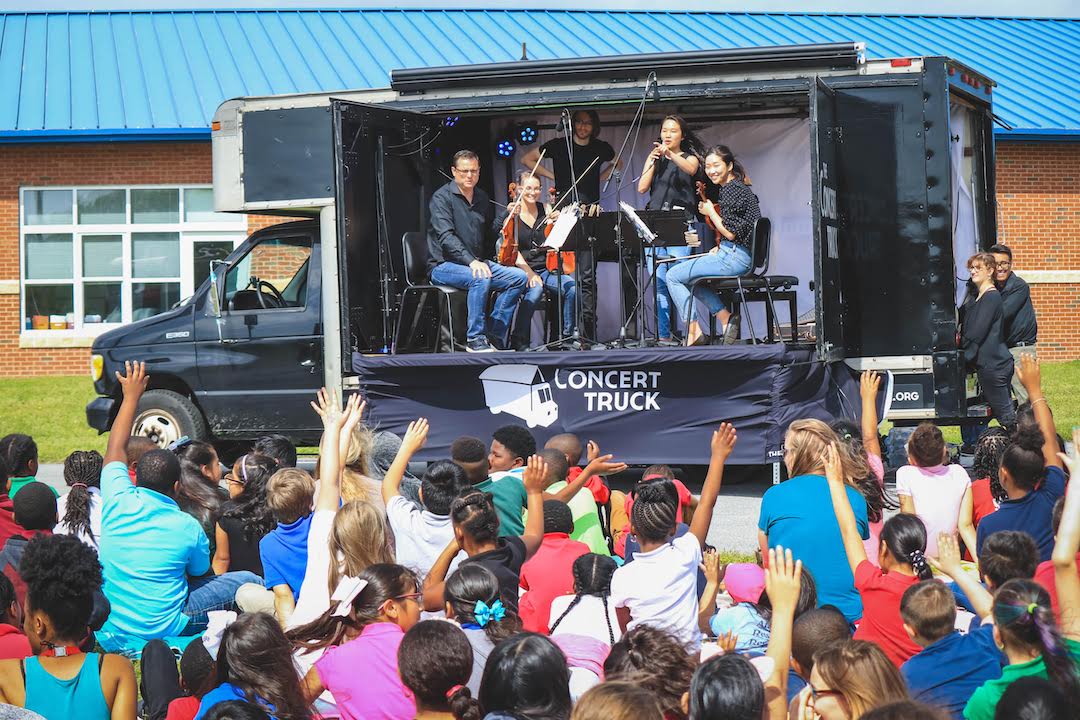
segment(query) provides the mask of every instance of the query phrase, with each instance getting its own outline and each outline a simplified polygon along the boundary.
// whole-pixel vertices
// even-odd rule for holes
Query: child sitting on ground
[[[555,598],[573,592],[572,567],[578,557],[589,554],[589,545],[572,539],[576,524],[567,504],[556,500],[545,500],[544,505],[544,537],[536,554],[522,565],[519,581],[522,591],[519,602],[519,612],[525,631],[547,634],[551,603]],[[595,507],[590,499],[589,505]]]
[[[964,635],[955,629],[956,609],[953,595],[943,583],[937,580],[926,580],[913,585],[903,593],[900,609],[905,631],[922,650],[904,663],[901,670],[913,699],[932,704],[949,711],[953,717],[959,717],[973,692],[987,681],[1001,676],[1002,659],[994,643],[992,625],[983,625]],[[951,549],[946,542],[939,544],[940,564],[959,573],[959,557],[953,555],[956,547],[954,540]]]
[[[764,652],[767,647],[769,638],[769,617],[757,606],[765,587],[765,573],[761,567],[750,563],[732,563],[721,569],[719,565],[719,556],[714,550],[704,555],[706,589],[700,599],[699,625],[701,630],[716,637],[733,636],[736,640],[735,651],[740,652]],[[733,602],[732,606],[716,611],[716,599],[721,583]]]
[[[499,642],[521,631],[521,622],[517,615],[506,609],[501,600],[499,583],[494,574],[484,566],[475,563],[464,565],[450,575],[445,584],[445,612],[447,619],[458,624],[472,647],[473,665],[471,673],[466,683],[474,696],[478,696],[482,676],[489,656]]]
[[[13,433],[0,439],[0,452],[8,469],[10,486],[8,492],[9,497],[14,499],[20,490],[27,484],[35,481],[39,467],[38,456],[38,448],[33,438],[25,434]],[[54,496],[58,496],[57,492],[49,486]]]
[[[928,537],[926,552],[931,556],[937,556],[936,538],[941,531],[952,535],[959,529],[965,545],[974,547],[976,538],[974,526],[970,522],[972,511],[971,482],[966,472],[959,464],[947,464],[947,448],[941,430],[931,423],[923,422],[913,432],[907,444],[909,465],[900,468],[896,474],[896,486],[901,512],[916,515],[923,521]]]
[[[306,697],[310,703],[327,689],[332,694],[341,716],[347,720],[365,718],[386,718],[392,720],[413,720],[416,710],[413,699],[401,682],[398,669],[397,652],[405,633],[419,621],[421,594],[415,573],[401,565],[377,564],[369,567],[357,578],[343,578],[333,595],[336,601],[331,609],[313,622],[290,631],[288,637],[296,647],[309,651],[323,649],[324,653],[304,679]],[[283,663],[291,669],[291,663]]]
[[[667,629],[694,654],[700,650],[701,638],[698,622],[697,570],[703,558],[703,551],[717,496],[721,487],[724,464],[734,448],[737,433],[732,425],[724,423],[712,434],[710,463],[697,512],[686,535],[673,539],[677,522],[677,508],[662,488],[645,485],[634,504],[631,519],[631,532],[638,537],[642,551],[635,556],[634,561],[616,570],[612,580],[611,598],[623,631],[645,624]]]
[[[499,580],[502,603],[516,613],[518,609],[518,591],[522,564],[536,553],[543,539],[544,522],[542,489],[547,473],[547,466],[539,456],[531,456],[523,476],[528,500],[528,521],[521,536],[502,537],[500,530],[500,518],[490,493],[472,490],[460,495],[452,502],[450,511],[454,535],[424,580],[424,609],[430,611],[442,610],[445,603],[443,584],[452,561],[462,549],[468,557],[460,564],[479,563],[491,570]]]
[[[611,526],[615,553],[621,557],[626,557],[626,544],[631,535],[630,528],[630,520],[637,490],[644,483],[667,480],[676,491],[676,522],[683,525],[688,522],[696,502],[693,495],[687,487],[675,477],[673,470],[668,465],[652,465],[643,472],[642,478],[629,495],[613,490],[611,500]]]
[[[70,491],[58,499],[57,506],[59,520],[52,532],[60,534],[70,534],[75,536],[97,550],[101,529],[102,502],[100,491],[100,479],[103,462],[101,454],[96,451],[74,451],[65,459],[63,470],[65,482]]]
[[[585,469],[579,465],[582,453],[582,447],[581,440],[575,435],[571,433],[561,433],[550,438],[545,444],[544,449],[553,449],[563,453],[569,467],[565,481],[572,483]],[[608,508],[606,519],[610,521],[610,508],[608,504],[611,497],[611,492],[603,478],[598,476],[593,476],[584,485],[592,494],[599,512],[602,508]],[[600,456],[599,447],[594,441],[588,441],[588,458],[589,462]],[[606,517],[602,514],[602,520]]]
[[[566,595],[552,600],[550,618],[550,633],[553,638],[565,634],[590,637],[612,646],[621,638],[622,632],[615,609],[609,600],[612,577],[617,567],[616,562],[608,556],[591,553],[578,557],[574,562],[572,568],[574,596]]]
[[[275,527],[275,521],[267,504],[266,487],[271,476],[278,468],[274,458],[250,453],[239,457],[226,477],[230,499],[221,506],[222,513],[217,521],[215,532],[216,547],[212,563],[213,571],[218,575],[231,571],[246,570],[262,577],[263,571],[259,550],[259,541]]]
[[[846,492],[842,466],[837,449],[835,445],[828,447],[825,470],[834,511],[842,536],[844,548],[863,606],[863,617],[853,637],[857,640],[865,640],[877,643],[897,668],[921,649],[909,639],[902,626],[899,610],[901,598],[905,590],[915,583],[933,577],[925,555],[927,542],[925,527],[919,517],[904,513],[896,515],[885,522],[881,532],[878,558],[880,567],[876,567],[867,560],[863,543]]]
[[[578,488],[571,497],[563,501],[568,505],[571,512],[574,526],[571,539],[584,543],[592,553],[609,554],[608,545],[593,494],[585,486],[594,478],[599,478],[604,474],[620,472],[626,468],[626,464],[610,462],[611,455],[596,458],[569,483],[568,468],[565,456],[561,451],[553,449],[544,449],[539,453],[548,465],[547,485],[545,491],[547,496],[564,496],[561,492],[571,486]]]
[[[28,640],[23,633],[21,611],[12,582],[7,576],[0,574],[0,659],[21,659],[29,656],[33,653]]]
[[[271,476],[267,488],[267,503],[277,523],[277,527],[261,539],[259,545],[265,587],[273,592],[273,611],[284,629],[287,625],[294,609],[305,574],[308,555],[308,538],[311,521],[315,482],[307,471],[293,467],[280,469]]]
[[[811,609],[795,619],[792,632],[792,648],[786,700],[794,713],[796,697],[809,681],[814,666],[814,654],[820,649],[824,649],[835,643],[851,640],[851,627],[843,613],[833,606],[828,605]],[[804,579],[810,575],[804,572]]]
[[[409,462],[414,454],[425,446],[429,430],[427,419],[421,418],[410,423],[394,461],[382,481],[382,494],[390,527],[395,538],[397,561],[421,577],[426,576],[454,535],[450,514],[451,502],[470,485],[464,470],[454,462],[443,460],[430,463],[421,480],[420,499],[424,509],[418,508],[401,494],[400,485]],[[452,570],[462,558],[455,555],[450,566]]]
[[[450,623],[431,620],[418,623],[406,633],[398,649],[398,665],[403,683],[412,693],[416,701],[417,718],[452,716],[456,720],[480,720],[482,715],[479,704],[466,685],[473,665],[472,648],[461,630]]]

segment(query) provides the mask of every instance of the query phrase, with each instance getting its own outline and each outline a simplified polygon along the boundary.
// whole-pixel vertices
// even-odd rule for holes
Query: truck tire
[[[132,430],[132,436],[147,436],[162,448],[185,435],[193,440],[206,440],[209,435],[206,421],[199,410],[190,399],[174,391],[157,389],[148,391],[140,398]]]

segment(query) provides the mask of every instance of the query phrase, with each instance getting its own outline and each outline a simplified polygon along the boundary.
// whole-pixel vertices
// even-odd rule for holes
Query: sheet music
[[[656,239],[656,235],[641,219],[634,208],[624,201],[620,201],[619,206],[624,215],[629,218],[639,236],[646,241],[651,243]]]
[[[580,206],[575,205],[561,211],[558,218],[554,222],[551,232],[543,243],[543,247],[548,247],[555,250],[559,250],[566,242],[571,232],[579,220],[581,211]]]

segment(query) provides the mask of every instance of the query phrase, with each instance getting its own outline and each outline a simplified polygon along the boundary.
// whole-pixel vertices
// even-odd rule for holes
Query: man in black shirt
[[[594,110],[581,109],[574,112],[572,120],[573,128],[572,140],[573,172],[567,150],[566,138],[559,136],[530,151],[520,161],[530,170],[534,168],[537,175],[554,180],[557,192],[561,196],[568,192],[576,179],[576,192],[578,200],[585,205],[599,204],[601,181],[606,179],[616,166],[608,164],[616,157],[611,144],[597,138],[600,130],[599,118]],[[583,216],[578,226],[582,231],[577,236],[576,262],[579,274],[583,332],[587,337],[596,338],[596,324],[595,258],[582,241],[582,235],[592,235],[592,218]],[[551,159],[553,171],[538,163],[543,150],[545,159]],[[595,159],[596,164],[589,168]]]
[[[1018,366],[1021,354],[1037,355],[1037,321],[1031,300],[1029,286],[1024,280],[1012,272],[1012,251],[1007,245],[997,244],[988,250],[995,256],[996,268],[994,280],[1002,299],[1005,342]],[[1018,402],[1022,404],[1028,400],[1027,393],[1018,377],[1014,373],[1011,383],[1012,391]]]
[[[527,282],[526,274],[521,269],[502,266],[487,259],[488,248],[494,249],[493,238],[489,238],[494,216],[494,208],[488,195],[476,186],[479,176],[479,158],[473,151],[463,150],[455,154],[452,163],[453,180],[434,192],[429,204],[430,216],[428,232],[429,274],[432,282],[468,291],[468,325],[466,351],[471,352],[493,352],[492,341],[496,347],[504,347],[514,312]],[[485,317],[487,298],[492,289],[500,291],[489,319]]]

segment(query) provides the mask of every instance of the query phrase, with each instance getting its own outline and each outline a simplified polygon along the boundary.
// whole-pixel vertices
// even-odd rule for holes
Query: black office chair
[[[428,279],[428,253],[426,232],[410,231],[402,235],[402,246],[406,287],[402,293],[393,352],[398,353],[422,351],[431,352],[453,352],[462,345],[458,338],[464,338],[467,296],[466,292],[449,286],[433,284]]]
[[[740,276],[719,276],[698,278],[691,285],[691,302],[693,302],[693,292],[699,283],[707,283],[710,288],[718,292],[734,292],[733,312],[749,302],[762,302],[766,303],[767,341],[774,342],[778,335],[782,340],[782,330],[775,310],[775,299],[787,301],[791,328],[791,341],[795,343],[797,336],[797,321],[798,317],[795,288],[799,282],[797,277],[785,275],[768,275],[771,250],[771,221],[764,216],[755,223],[751,239],[752,264],[748,272]],[[751,318],[747,316],[752,341],[755,345],[757,341]],[[715,316],[710,316],[710,334],[715,335]]]

